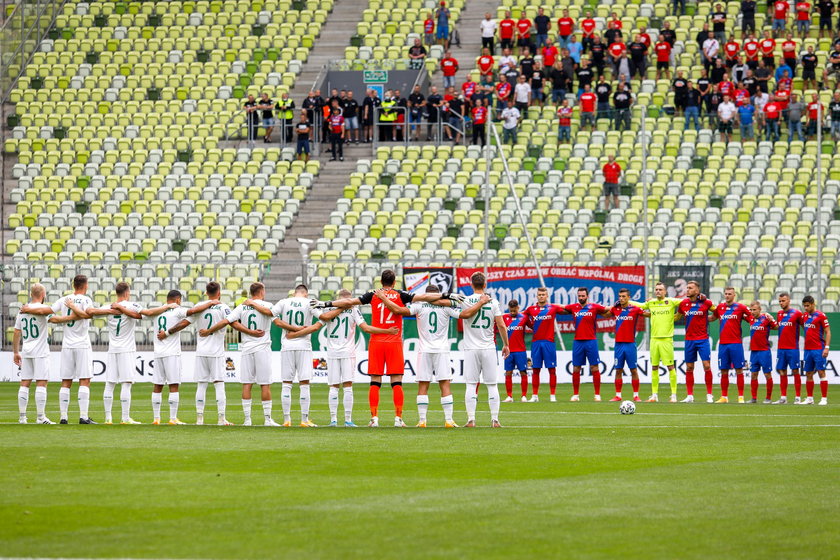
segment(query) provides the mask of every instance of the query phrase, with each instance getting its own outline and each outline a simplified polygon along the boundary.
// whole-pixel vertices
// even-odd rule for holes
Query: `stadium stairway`
[[[460,67],[456,77],[456,84],[460,87],[475,66],[475,59],[481,54],[481,43],[480,22],[484,17],[485,13],[490,12],[495,19],[499,4],[498,0],[467,0],[457,26],[460,35],[461,45],[450,49],[454,58],[458,60]],[[441,89],[443,85],[443,74],[438,69],[433,78],[433,83]]]

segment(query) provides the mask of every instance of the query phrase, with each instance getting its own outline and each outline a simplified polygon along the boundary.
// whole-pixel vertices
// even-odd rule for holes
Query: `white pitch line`
[[[570,425],[560,426],[505,426],[505,429],[595,429],[601,430],[618,428],[643,429],[671,428],[680,429],[685,428],[720,429],[735,428],[733,429],[755,428],[759,429],[772,428],[840,428],[840,424],[811,424],[751,425],[747,426],[741,425],[631,425],[585,426]]]
[[[840,415],[796,414],[745,414],[723,413],[702,413],[648,412],[646,411],[642,414],[654,416],[706,417],[751,417],[774,418],[787,418],[791,417],[802,418],[840,418]],[[615,412],[571,411],[504,411],[503,415],[514,414],[556,414],[579,415],[615,415]]]

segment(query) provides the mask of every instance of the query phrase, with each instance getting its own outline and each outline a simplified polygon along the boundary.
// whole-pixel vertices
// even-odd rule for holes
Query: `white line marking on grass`
[[[746,414],[724,413],[687,413],[665,412],[651,412],[645,411],[642,413],[646,415],[667,416],[720,417],[759,417],[768,418],[797,417],[820,418],[838,418],[840,415],[797,414]],[[513,414],[554,414],[577,415],[614,415],[616,412],[570,411],[504,411],[504,415]]]
[[[684,428],[719,429],[727,429],[732,428],[736,429],[753,428],[759,429],[772,428],[840,428],[840,424],[800,424],[758,425],[637,425],[629,424],[627,425],[617,425],[581,426],[573,425],[553,426],[549,425],[545,426],[505,426],[506,429],[597,429],[601,430],[606,429],[620,428],[645,429],[668,428],[680,429]]]

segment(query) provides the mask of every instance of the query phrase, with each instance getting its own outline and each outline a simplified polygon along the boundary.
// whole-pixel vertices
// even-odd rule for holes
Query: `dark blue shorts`
[[[700,361],[709,361],[711,354],[710,344],[708,339],[703,340],[685,340],[685,363],[696,363],[699,355]]]
[[[516,370],[522,373],[527,373],[527,353],[523,351],[510,353],[505,359],[504,364],[504,371],[511,371]]]
[[[822,355],[822,350],[804,350],[804,366],[803,370],[806,372],[823,371],[826,369],[826,360]]]
[[[637,349],[635,343],[624,342],[626,343],[617,342],[615,346],[615,366],[616,370],[622,370],[626,366],[631,369],[637,369]]]
[[[800,356],[799,349],[777,349],[776,365],[776,369],[780,371],[784,371],[788,369],[797,370],[800,368]]]
[[[575,340],[573,343],[573,355],[572,362],[573,366],[584,366],[588,360],[590,366],[598,366],[600,362],[597,341],[595,340]]]
[[[772,373],[772,362],[770,350],[763,350],[761,351],[752,351],[750,355],[750,372],[756,373],[762,370],[766,374]]]
[[[556,364],[557,360],[556,355],[556,347],[554,341],[538,340],[533,340],[531,346],[531,353],[532,367],[536,368],[540,368],[544,367],[549,368],[556,368]]]
[[[743,345],[739,343],[731,343],[727,344],[720,344],[718,349],[719,367],[720,370],[741,369],[744,367],[745,361]]]

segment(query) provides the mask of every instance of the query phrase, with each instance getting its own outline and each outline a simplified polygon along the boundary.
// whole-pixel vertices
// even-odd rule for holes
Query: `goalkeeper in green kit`
[[[655,285],[654,292],[655,298],[643,303],[635,302],[629,303],[646,311],[645,316],[650,318],[650,349],[651,371],[651,385],[652,393],[647,402],[658,402],[659,374],[658,370],[660,363],[668,368],[671,388],[670,402],[677,403],[677,376],[674,363],[674,345],[673,341],[675,317],[675,311],[679,306],[682,300],[681,298],[666,298],[666,286],[660,282]]]

